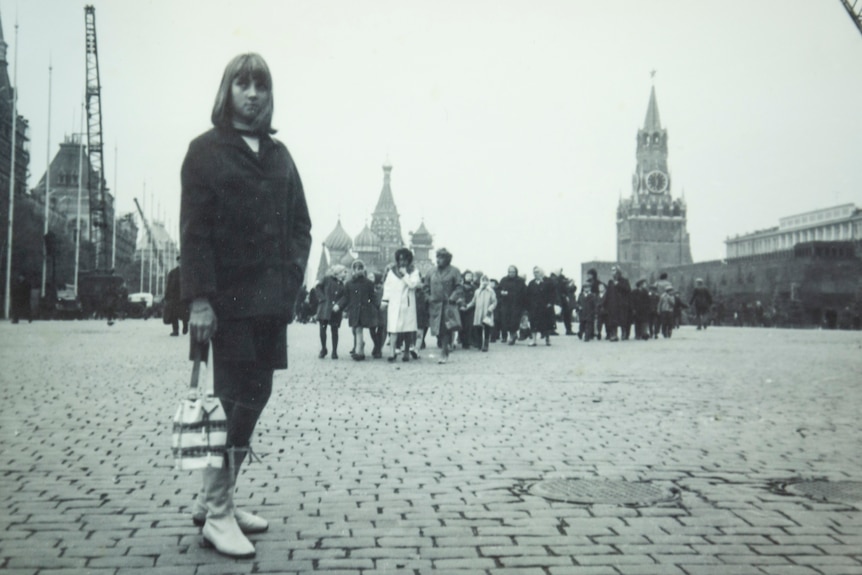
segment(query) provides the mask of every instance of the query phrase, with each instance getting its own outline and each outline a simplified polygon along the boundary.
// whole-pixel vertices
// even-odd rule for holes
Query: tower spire
[[[654,84],[651,88],[650,97],[643,128],[644,132],[656,132],[661,130],[661,125],[659,112],[657,104]]]
[[[383,164],[384,178],[383,185],[374,213],[388,213],[397,212],[392,193],[390,181],[391,177],[392,166],[387,157],[387,161]]]

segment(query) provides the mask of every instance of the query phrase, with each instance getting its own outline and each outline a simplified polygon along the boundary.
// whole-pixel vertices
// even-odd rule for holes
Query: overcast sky
[[[353,238],[369,220],[382,186],[382,163],[392,163],[392,188],[405,238],[424,220],[436,243],[454,252],[454,265],[502,275],[508,265],[558,267],[578,279],[581,261],[616,258],[616,208],[620,195],[629,197],[635,162],[635,135],[643,123],[653,81],[662,122],[668,133],[673,196],[685,195],[694,261],[723,258],[726,237],[777,225],[778,217],[843,203],[862,203],[862,38],[838,0],[730,0],[721,3],[680,0],[431,1],[115,0],[95,2],[101,80],[105,177],[122,213],[134,210],[133,197],[147,197],[176,231],[179,216],[179,169],[190,139],[209,128],[210,111],[224,66],[236,54],[255,50],[267,60],[274,76],[275,126],[299,166],[313,222],[310,273],[315,273],[322,242],[340,218]],[[50,138],[51,158],[66,134],[78,132],[85,83],[84,4],[68,0],[0,0],[11,78],[17,73],[20,112],[31,124],[30,188],[43,176],[48,154],[48,65],[53,65]]]

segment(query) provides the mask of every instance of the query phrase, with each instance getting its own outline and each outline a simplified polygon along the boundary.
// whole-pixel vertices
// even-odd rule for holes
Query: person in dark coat
[[[707,287],[706,288],[702,279],[696,278],[695,285],[689,304],[694,307],[697,324],[697,330],[706,329],[709,323],[709,312],[711,308],[713,299]]]
[[[334,312],[332,307],[344,296],[344,281],[348,273],[344,265],[336,264],[329,269],[326,274],[313,290],[317,304],[316,314],[318,319],[321,348],[319,358],[324,359],[329,352],[326,345],[328,328],[331,335],[331,359],[338,359],[337,351],[339,339],[339,331],[342,321],[343,315],[342,311]]]
[[[577,286],[573,279],[562,276],[564,280],[563,295],[561,299],[561,312],[566,331],[566,335],[578,335],[572,329],[572,316],[576,308],[577,296]]]
[[[354,337],[354,346],[350,356],[355,360],[360,361],[365,359],[364,348],[365,350],[364,330],[375,328],[378,324],[378,315],[379,304],[375,305],[377,297],[375,293],[375,285],[368,273],[362,260],[355,260],[351,265],[352,276],[345,285],[343,297],[333,306],[334,313],[343,310],[347,314],[348,324],[352,329]]]
[[[579,299],[579,333],[585,342],[591,341],[595,336],[594,332],[597,313],[597,295],[592,293],[590,284],[585,284],[581,291],[581,295]]]
[[[429,304],[430,330],[432,335],[438,337],[438,344],[442,351],[442,356],[438,363],[443,364],[448,363],[452,333],[461,329],[459,309],[465,302],[461,285],[461,275],[459,269],[451,265],[452,255],[446,248],[440,248],[436,254],[436,260],[437,266],[426,276],[423,288],[426,292]]]
[[[429,308],[427,296],[424,289],[416,289],[417,328],[417,341],[418,349],[422,350],[426,348],[425,338],[429,328]],[[424,285],[425,279],[424,276],[421,280],[421,285]]]
[[[232,557],[252,557],[256,550],[245,534],[267,530],[267,520],[236,507],[233,498],[235,484],[257,422],[272,393],[274,369],[287,369],[287,325],[292,321],[297,295],[302,285],[311,243],[311,222],[299,173],[286,146],[272,137],[272,77],[263,58],[254,53],[235,56],[224,71],[211,116],[214,127],[191,142],[181,169],[181,283],[183,299],[190,303],[189,337],[195,348],[211,340],[215,395],[220,399],[227,417],[227,462],[222,468],[208,467],[203,472],[203,489],[192,507],[195,524],[203,524],[203,540],[219,552]]]
[[[550,334],[556,325],[554,306],[557,299],[557,292],[556,287],[550,279],[546,278],[544,272],[539,266],[533,268],[534,278],[527,286],[526,295],[528,304],[529,318],[533,337],[529,346],[536,346],[539,334],[545,341],[545,345],[550,346]]]
[[[490,342],[495,343],[499,341],[501,332],[500,325],[500,318],[501,318],[499,306],[499,295],[500,291],[499,286],[499,282],[495,279],[491,279],[489,280],[491,288],[494,292],[498,302],[498,306],[494,308],[493,317],[494,324],[491,330]]]
[[[524,279],[519,276],[517,267],[513,265],[508,267],[507,275],[500,280],[498,288],[498,308],[500,315],[500,325],[503,342],[513,346],[518,338],[518,331],[520,327],[521,317],[525,311],[526,293],[526,284]]]
[[[637,280],[635,290],[631,293],[632,311],[632,315],[635,328],[635,338],[641,340],[646,340],[650,339],[650,324],[652,303],[647,286],[647,280],[644,278]]]
[[[179,264],[168,273],[164,297],[165,303],[165,319],[172,327],[171,336],[179,336],[179,323],[182,322],[183,328],[182,334],[187,334],[188,330],[189,310],[187,302],[183,301],[181,290],[181,269]],[[180,261],[179,255],[176,261]]]
[[[688,308],[688,304],[685,303],[682,299],[679,291],[674,289],[674,328],[679,329],[682,324],[682,314],[683,310]]]
[[[561,318],[564,324],[566,335],[577,335],[572,330],[572,313],[575,300],[574,295],[576,288],[574,282],[565,276],[561,268],[552,272],[549,278],[555,285],[557,292],[557,301],[555,305],[559,305],[561,310]],[[556,336],[556,324],[552,334]]]
[[[373,304],[376,309],[374,325],[369,328],[370,335],[372,342],[372,358],[377,359],[381,359],[383,346],[386,341],[386,337],[388,328],[387,321],[387,311],[386,307],[382,305],[384,288],[384,275],[388,273],[391,266],[387,267],[383,274],[374,273],[369,271],[367,275],[374,285],[374,293]]]
[[[604,306],[608,315],[607,326],[610,341],[618,341],[618,328],[620,328],[622,339],[628,339],[630,334],[631,316],[631,287],[628,279],[623,276],[621,269],[617,266],[612,266],[612,277],[608,280]]]
[[[16,325],[21,317],[27,317],[28,323],[32,323],[32,316],[30,303],[31,293],[31,284],[23,274],[19,274],[11,288],[10,299],[11,322]]]
[[[462,275],[461,289],[463,294],[464,302],[463,306],[459,309],[461,326],[458,336],[463,349],[470,349],[471,345],[475,344],[473,333],[474,313],[474,309],[466,307],[466,304],[472,300],[476,287],[473,274],[470,270],[465,270]]]
[[[601,338],[600,332],[601,330],[601,326],[596,326],[596,321],[598,321],[598,310],[601,302],[599,300],[599,283],[597,271],[594,267],[587,270],[587,276],[585,280],[584,287],[590,286],[590,292],[596,297],[596,319],[593,323],[594,331],[597,327],[598,331],[597,335],[600,340]],[[586,322],[581,322],[579,317],[579,324],[578,337],[583,339]],[[579,307],[583,305],[580,297],[578,303]],[[582,295],[584,293],[582,288]]]
[[[660,332],[659,313],[659,308],[660,297],[656,283],[649,286],[650,309],[649,318],[650,334],[650,338],[657,339]]]

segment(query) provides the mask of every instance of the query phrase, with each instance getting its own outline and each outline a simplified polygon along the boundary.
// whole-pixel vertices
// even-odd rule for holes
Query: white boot
[[[252,513],[239,509],[234,503],[234,515],[239,526],[243,533],[248,534],[254,534],[266,532],[268,529],[268,522],[263,518]],[[192,510],[192,519],[194,524],[199,527],[204,527],[207,518],[206,493],[206,475],[204,475],[204,484],[198,496],[193,503]],[[239,470],[246,456],[246,452],[236,449],[235,460],[233,477],[235,486],[239,474]]]
[[[238,525],[244,534],[256,534],[268,531],[268,521],[262,517],[256,515],[250,512],[242,510],[234,505],[234,515]],[[193,502],[192,519],[194,524],[199,527],[204,527],[207,516],[207,508],[204,502],[205,498],[205,489],[202,489],[197,499]]]
[[[202,545],[214,547],[218,552],[230,557],[239,558],[252,558],[255,554],[255,549],[253,545],[245,536],[237,523],[233,501],[233,493],[234,483],[230,468],[207,468],[203,470],[205,490],[206,519],[202,532],[203,538]]]

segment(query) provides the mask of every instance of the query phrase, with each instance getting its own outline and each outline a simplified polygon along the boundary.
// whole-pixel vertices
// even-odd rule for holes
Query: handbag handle
[[[190,388],[194,390],[198,388],[200,376],[200,365],[202,361],[206,362],[208,356],[209,346],[208,342],[198,343],[200,342],[191,342],[193,365],[190,384]]]

